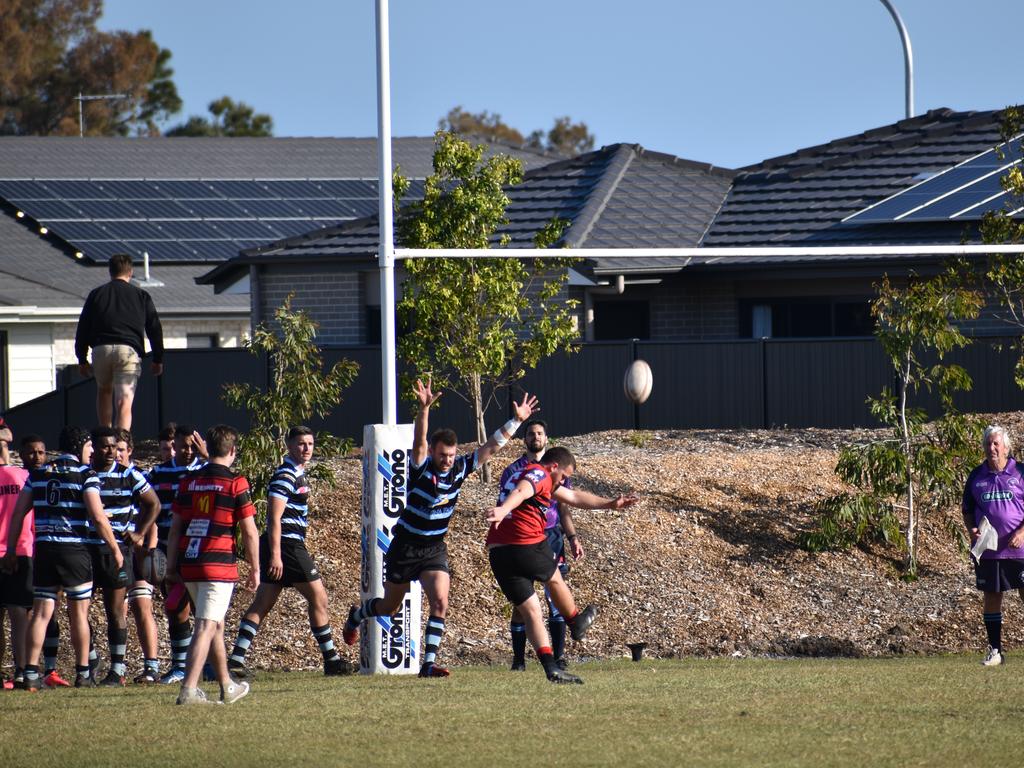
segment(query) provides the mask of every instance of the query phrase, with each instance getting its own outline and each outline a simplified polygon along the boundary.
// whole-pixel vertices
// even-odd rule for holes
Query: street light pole
[[[906,27],[899,13],[889,0],[881,0],[891,15],[899,30],[903,48],[905,68],[905,103],[906,117],[911,119],[914,115],[913,58],[910,37]]]

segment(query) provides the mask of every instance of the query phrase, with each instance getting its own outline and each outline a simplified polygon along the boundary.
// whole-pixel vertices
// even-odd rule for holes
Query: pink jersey
[[[5,465],[0,467],[0,556],[6,555],[9,525],[19,496],[28,476],[28,472],[22,468]],[[16,547],[16,555],[32,557],[33,553],[34,529],[34,516],[31,508],[25,517]]]

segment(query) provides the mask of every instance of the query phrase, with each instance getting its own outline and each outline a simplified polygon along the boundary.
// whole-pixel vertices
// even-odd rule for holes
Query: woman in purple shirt
[[[988,638],[989,650],[982,664],[986,666],[996,666],[1004,663],[1001,646],[1002,606],[1003,592],[1017,589],[1024,599],[1024,477],[1018,464],[1009,454],[1013,444],[1005,429],[997,426],[989,426],[985,430],[982,442],[986,460],[972,471],[966,483],[962,506],[963,520],[973,543],[977,541],[983,518],[987,518],[997,536],[996,549],[984,551],[975,566],[976,587],[983,592],[983,618]]]

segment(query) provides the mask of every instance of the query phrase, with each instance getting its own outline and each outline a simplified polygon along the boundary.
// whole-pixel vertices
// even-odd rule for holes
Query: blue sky
[[[547,127],[561,114],[586,122],[600,145],[623,141],[714,165],[737,167],[896,121],[904,117],[903,57],[896,26],[879,0],[631,0],[520,0],[513,4],[481,0],[390,0],[393,131],[395,136],[429,135],[452,106],[496,112],[524,133]],[[278,136],[368,136],[376,134],[374,0],[175,0],[106,0],[102,29],[151,29],[157,42],[172,51],[175,77],[187,114],[205,114],[207,102],[226,94],[273,115]],[[914,51],[917,114],[936,107],[983,111],[1024,101],[1019,49],[1024,13],[1022,0],[894,0],[910,32]]]

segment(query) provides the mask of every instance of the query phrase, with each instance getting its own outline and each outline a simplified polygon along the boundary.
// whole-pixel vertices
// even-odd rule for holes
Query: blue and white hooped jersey
[[[281,519],[281,538],[304,543],[308,526],[308,504],[309,490],[304,469],[297,466],[289,457],[285,457],[282,464],[276,469],[268,485],[268,498],[276,498],[285,501],[285,506]]]
[[[472,453],[457,457],[449,471],[443,474],[435,472],[429,455],[419,467],[410,464],[406,506],[395,526],[410,533],[429,540],[440,541],[448,531],[449,523],[465,479],[478,468],[478,455],[475,449]]]
[[[68,454],[62,454],[53,461],[41,467],[31,470],[27,483],[32,489],[35,525],[35,541],[65,544],[84,544],[89,536],[89,516],[84,504],[85,493],[100,493],[100,482],[96,474],[89,466],[82,464],[78,457]]]
[[[140,495],[152,488],[146,478],[134,465],[127,466],[114,462],[108,469],[95,471],[100,482],[101,499],[115,538],[121,541],[126,533],[132,531],[135,513],[139,506]],[[90,522],[88,543],[96,545],[104,544],[93,524]]]

